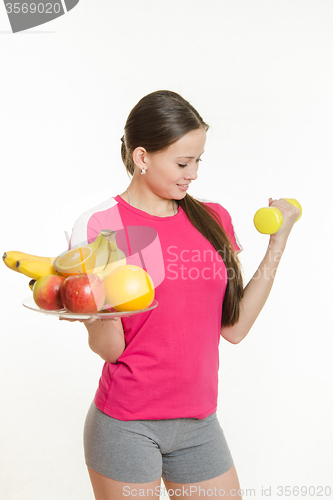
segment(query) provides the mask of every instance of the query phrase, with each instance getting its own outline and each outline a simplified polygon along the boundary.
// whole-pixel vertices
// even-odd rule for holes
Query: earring
[[[146,172],[146,170],[144,167],[141,171],[141,173],[143,176]]]

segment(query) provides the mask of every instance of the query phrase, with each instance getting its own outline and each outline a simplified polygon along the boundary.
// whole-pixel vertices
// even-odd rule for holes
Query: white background
[[[279,499],[277,486],[332,486],[332,420],[331,227],[332,213],[331,194],[333,83],[333,3],[329,0],[169,0],[167,4],[157,0],[81,1],[75,9],[48,24],[12,35],[4,7],[0,5],[1,213],[1,251],[18,250],[41,255],[56,255],[67,248],[64,230],[70,231],[77,216],[95,204],[121,192],[130,184],[120,158],[120,139],[129,110],[147,93],[160,89],[176,90],[192,103],[211,127],[197,180],[189,194],[221,203],[229,210],[244,251],[241,255],[246,283],[252,276],[265,253],[268,237],[258,234],[253,225],[253,214],[271,198],[295,197],[303,204],[303,218],[294,226],[270,298],[248,337],[235,347],[221,338],[218,415],[232,452],[243,490],[256,489],[256,498],[263,498],[262,487],[271,489],[271,498]],[[24,309],[20,302],[29,295],[28,280],[1,265],[0,436],[0,498],[6,500],[86,500],[94,498],[83,459],[82,432],[85,416],[97,386],[103,361],[89,350],[85,328],[80,324],[67,323]]]

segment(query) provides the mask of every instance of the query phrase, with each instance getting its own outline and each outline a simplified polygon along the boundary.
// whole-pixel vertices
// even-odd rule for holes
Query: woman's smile
[[[182,191],[186,191],[188,189],[189,185],[189,183],[187,184],[177,184],[177,185]]]

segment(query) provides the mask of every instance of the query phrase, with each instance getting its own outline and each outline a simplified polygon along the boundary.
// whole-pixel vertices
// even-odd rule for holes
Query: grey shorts
[[[155,481],[161,477],[166,480],[179,483],[192,483],[204,481],[218,476],[229,470],[234,463],[222,430],[218,421],[216,413],[210,415],[204,419],[186,418],[155,420],[138,420],[122,421],[109,416],[103,413],[92,403],[87,415],[84,430],[84,439],[85,459],[88,467],[103,475],[115,480],[130,483],[145,483]]]

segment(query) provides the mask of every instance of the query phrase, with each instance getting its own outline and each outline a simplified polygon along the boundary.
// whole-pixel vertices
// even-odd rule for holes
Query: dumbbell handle
[[[257,211],[254,217],[254,224],[257,230],[262,234],[275,234],[281,227],[283,223],[283,216],[280,210],[275,207],[264,207]],[[284,198],[285,200],[301,210],[301,212],[296,221],[301,217],[302,213],[302,208],[299,202],[295,199]]]

